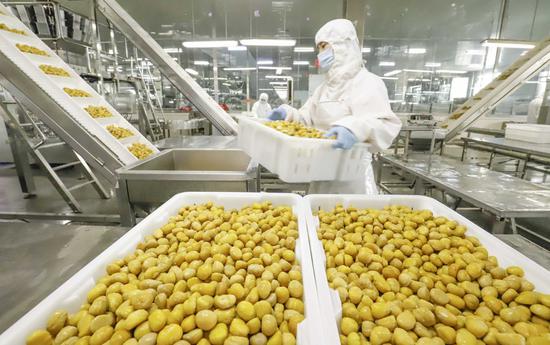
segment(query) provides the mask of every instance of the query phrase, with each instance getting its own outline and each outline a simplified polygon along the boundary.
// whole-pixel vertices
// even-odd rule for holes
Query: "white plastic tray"
[[[404,205],[416,209],[426,209],[432,211],[435,216],[442,216],[455,221],[467,227],[467,235],[476,237],[488,251],[490,255],[497,257],[501,267],[516,265],[522,267],[525,272],[525,277],[535,285],[537,291],[550,294],[550,272],[467,219],[436,200],[425,196],[407,195],[378,195],[374,196],[362,195],[309,195],[304,198],[305,206],[309,213],[307,217],[308,231],[314,263],[314,270],[317,286],[320,301],[331,301],[331,303],[320,303],[321,313],[325,318],[326,326],[328,333],[327,342],[333,344],[339,344],[339,333],[338,329],[342,315],[342,308],[339,296],[337,292],[329,288],[326,273],[326,258],[322,244],[317,235],[319,220],[313,213],[319,210],[330,211],[338,204],[360,208],[373,208],[380,209],[389,205]],[[321,261],[314,259],[322,257]]]
[[[517,140],[541,144],[550,144],[550,125],[532,124],[507,124],[505,131],[505,138],[513,140]]]
[[[165,224],[170,216],[176,215],[181,207],[188,205],[204,203],[210,201],[227,209],[235,209],[257,202],[270,201],[275,205],[290,205],[298,219],[299,237],[296,246],[296,258],[301,263],[304,290],[305,320],[299,324],[297,340],[298,344],[307,345],[325,344],[323,331],[318,328],[320,324],[318,303],[306,223],[306,218],[301,197],[295,194],[245,193],[208,193],[190,192],[177,194],[152,213],[136,226],[123,236],[26,314],[0,336],[0,344],[20,345],[25,344],[26,337],[34,330],[44,328],[48,317],[56,310],[63,309],[73,312],[78,310],[88,291],[95,285],[95,281],[105,274],[105,269],[108,264],[133,252],[137,244],[147,235],[152,234],[154,230]]]
[[[362,158],[368,153],[368,144],[356,144],[351,150],[332,149],[333,140],[325,139],[315,139],[294,137],[286,135],[264,125],[262,120],[240,117],[239,124],[238,144],[252,159],[278,175],[281,180],[291,183],[302,183],[316,181],[353,180],[364,177],[364,171],[362,167]]]
[[[107,107],[119,123],[128,128],[134,127],[128,122],[66,63],[17,18],[11,14],[9,9],[0,2],[0,10],[8,15],[0,15],[0,22],[13,28],[25,31],[27,35],[16,34],[0,29],[0,50],[54,100],[61,106],[90,133],[107,147],[126,165],[130,164],[138,160],[133,154],[128,151],[127,146],[121,143],[106,130],[103,125],[91,117],[83,108],[88,105],[101,106]],[[62,68],[69,73],[71,77],[63,77],[48,75],[42,72],[39,67],[42,63]],[[25,53],[21,52],[16,46],[17,43],[27,44],[47,52],[50,56],[43,56]],[[89,93],[92,97],[78,98],[72,97],[63,92],[64,87],[80,89]],[[136,129],[136,142],[143,143],[156,153],[158,149]]]

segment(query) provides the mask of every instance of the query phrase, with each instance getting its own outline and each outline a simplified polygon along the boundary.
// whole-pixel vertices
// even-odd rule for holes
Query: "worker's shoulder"
[[[355,78],[355,80],[365,80],[379,82],[383,83],[383,80],[377,75],[369,71],[365,68],[361,68],[361,69],[357,74]]]
[[[361,87],[370,86],[374,87],[378,86],[385,85],[383,81],[380,77],[364,68],[362,68],[356,75],[353,80],[354,84]]]

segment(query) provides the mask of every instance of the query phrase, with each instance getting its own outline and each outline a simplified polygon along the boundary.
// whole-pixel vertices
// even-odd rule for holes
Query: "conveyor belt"
[[[236,135],[238,130],[238,125],[216,102],[207,92],[190,77],[178,63],[174,61],[150,35],[114,0],[97,0],[97,7],[105,16],[111,22],[139,49],[143,52],[170,82],[191,101],[212,124],[216,128],[224,135]]]
[[[501,73],[492,81],[450,115],[450,120],[444,124],[449,128],[445,138],[447,142],[451,140],[471,125],[482,116],[491,110],[502,100],[522,85],[522,82],[531,78],[550,61],[550,37],[547,37],[524,55],[521,56],[505,70]]]
[[[129,144],[136,142],[144,144],[154,152],[159,151],[129,123],[74,71],[16,17],[8,15],[9,11],[4,5],[0,4],[0,10],[7,15],[0,15],[0,22],[14,29],[21,30],[24,34],[15,33],[0,29],[0,84],[4,87],[28,109],[36,115],[88,162],[112,182],[116,181],[115,170],[138,160],[128,149]],[[120,140],[113,137],[106,128],[110,123],[133,130],[134,136]],[[106,107],[112,116],[105,118],[93,119],[84,108],[88,106],[97,106]],[[67,76],[58,76],[46,74],[38,67],[42,65],[56,66],[66,72]],[[23,44],[37,48],[48,55],[42,55],[24,53],[17,48],[15,44]],[[79,89],[87,93],[90,97],[70,97],[63,88]]]

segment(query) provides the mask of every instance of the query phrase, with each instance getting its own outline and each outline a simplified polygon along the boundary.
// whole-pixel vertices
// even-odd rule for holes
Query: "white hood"
[[[325,92],[321,95],[321,99],[335,100],[341,96],[347,82],[353,79],[362,67],[362,56],[356,31],[351,21],[344,19],[336,19],[327,23],[320,28],[315,37],[315,43],[326,42],[330,44],[333,50],[335,59],[326,75],[326,85]]]

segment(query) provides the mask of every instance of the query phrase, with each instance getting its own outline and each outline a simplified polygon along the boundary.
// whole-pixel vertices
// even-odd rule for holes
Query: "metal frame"
[[[100,214],[82,214],[76,213],[70,214],[42,212],[0,212],[0,219],[23,220],[45,220],[64,221],[62,220],[77,222],[102,223],[120,223],[120,215]]]
[[[32,125],[42,138],[38,143],[34,144],[30,140],[21,126],[15,114],[11,112],[6,104],[0,104],[0,115],[4,117],[6,121],[6,127],[10,136],[10,144],[12,148],[18,176],[23,193],[27,195],[34,195],[34,182],[29,167],[29,163],[27,153],[31,155],[39,166],[45,173],[52,185],[74,212],[79,213],[83,212],[82,208],[71,192],[72,191],[91,184],[102,199],[108,199],[109,195],[98,180],[82,157],[73,151],[76,161],[64,164],[56,167],[52,167],[41,152],[41,149],[49,147],[53,145],[64,144],[63,142],[52,144],[46,144],[45,137],[35,123],[31,120]],[[62,169],[80,164],[83,173],[88,181],[69,187],[67,187],[56,172]]]
[[[99,141],[76,120],[59,104],[50,97],[48,93],[39,86],[14,63],[0,51],[0,66],[2,66],[2,73],[0,77],[0,84],[27,109],[36,115],[65,142],[94,168],[98,170],[113,186],[116,182],[116,170],[124,165],[113,152]]]
[[[238,124],[217,104],[215,100],[190,77],[179,64],[175,62],[149,34],[114,0],[95,0],[97,9],[133,43],[143,54],[151,60],[164,76],[200,110],[223,135],[235,135],[238,131]]]
[[[397,137],[394,142],[394,154],[397,155],[398,153],[399,146],[398,144],[401,137],[404,137],[400,134],[405,133],[404,138],[404,151],[402,157],[406,160],[408,156],[409,146],[412,132],[431,132],[431,136],[430,149],[429,151],[430,155],[434,153],[435,147],[435,142],[437,141],[436,134],[440,131],[434,126],[424,126],[416,125],[408,126],[408,125],[402,127]],[[440,154],[443,154],[443,149],[444,143],[442,139],[440,139],[442,143],[441,142],[441,147]]]
[[[548,172],[548,170],[530,166],[529,163],[534,162],[550,167],[550,161],[546,161],[532,157],[534,156],[550,160],[550,144],[534,144],[528,147],[513,145],[513,143],[507,142],[507,139],[499,138],[491,139],[493,138],[481,139],[465,137],[461,138],[464,143],[461,158],[461,162],[466,158],[467,150],[470,149],[479,150],[483,147],[482,151],[486,151],[490,152],[489,168],[491,170],[494,158],[497,154],[513,158],[518,160],[518,164],[516,172],[521,178],[525,178],[527,170],[532,170],[544,173],[545,176]],[[541,147],[549,149],[545,151],[540,149]],[[503,143],[500,143],[495,140],[504,141]],[[520,162],[524,162],[523,163],[520,170]]]
[[[399,164],[398,159],[392,160],[386,156],[380,155],[380,162],[379,171],[381,171],[383,163],[401,170],[413,177],[415,194],[423,195],[426,190],[425,183],[435,187],[450,195],[451,195],[461,200],[455,205],[457,208],[460,201],[464,201],[482,210],[496,215],[492,226],[492,233],[503,233],[505,226],[505,222],[509,219],[511,223],[513,233],[517,233],[517,226],[514,218],[526,218],[547,217],[549,213],[547,210],[542,211],[532,210],[527,211],[513,210],[505,210],[494,207],[469,195],[463,191],[453,188],[446,184],[432,177],[429,172],[424,174],[418,171],[411,169],[404,164]],[[379,172],[379,177],[377,181],[380,188],[391,194],[390,186],[393,184],[387,184],[382,181]],[[458,161],[457,159],[457,164],[465,164]]]

